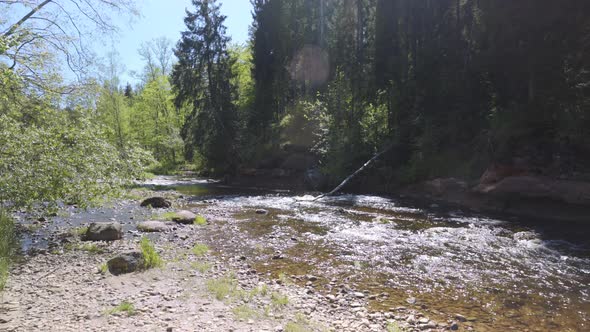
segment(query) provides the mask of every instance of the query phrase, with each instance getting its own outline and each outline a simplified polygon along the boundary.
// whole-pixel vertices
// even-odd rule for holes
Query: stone
[[[120,223],[116,222],[104,222],[100,223],[96,222],[92,222],[89,226],[87,231],[84,236],[84,240],[89,241],[113,241],[118,240],[123,238],[122,227]]]
[[[143,221],[138,224],[137,227],[138,230],[144,232],[164,232],[168,230],[169,230],[169,226],[164,222],[160,221]]]
[[[174,216],[170,219],[175,222],[182,224],[193,224],[195,219],[196,219],[197,215],[192,212],[185,210],[181,210],[183,211],[176,212]]]
[[[365,296],[365,294],[361,292],[354,292],[353,295],[354,296],[357,298],[364,298]]]
[[[141,268],[144,262],[143,257],[141,252],[137,251],[131,251],[122,253],[109,260],[107,263],[108,268],[110,273],[114,275],[119,275],[133,272]]]
[[[167,208],[171,207],[171,202],[162,197],[151,197],[141,202],[140,206],[142,207],[163,208]]]
[[[496,183],[490,184],[482,183],[474,188],[474,192],[491,196],[508,199],[513,198],[544,199],[575,205],[590,206],[590,183],[553,179],[548,177],[520,175],[522,176],[510,176],[503,179]]]
[[[263,209],[258,209],[254,212],[257,214],[262,215],[267,215],[269,212],[267,210]]]

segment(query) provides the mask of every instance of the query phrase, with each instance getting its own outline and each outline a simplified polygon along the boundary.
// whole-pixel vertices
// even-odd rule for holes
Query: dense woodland
[[[177,107],[187,107],[189,115],[182,130],[187,158],[203,160],[203,166],[218,173],[235,172],[238,167],[257,167],[260,162],[288,148],[313,154],[323,172],[337,179],[355,169],[378,151],[390,145],[394,146],[373,173],[390,182],[406,183],[439,176],[478,177],[491,162],[513,165],[556,176],[575,176],[587,171],[590,115],[588,105],[589,4],[584,1],[516,1],[510,2],[458,0],[331,0],[317,1],[295,0],[255,0],[248,54],[240,58],[230,51],[217,1],[195,1],[185,20],[187,27],[175,51],[179,60],[171,73]],[[250,65],[251,76],[244,75]]]
[[[440,176],[478,177],[487,166],[496,163],[518,166],[553,176],[580,177],[589,169],[588,158],[590,135],[589,85],[590,5],[585,1],[514,1],[507,3],[483,0],[254,0],[249,44],[236,46],[227,35],[218,0],[194,0],[186,12],[185,29],[177,42],[160,37],[144,44],[138,52],[145,65],[134,86],[120,80],[123,69],[115,52],[102,61],[90,55],[83,41],[116,31],[108,19],[109,13],[133,15],[138,10],[132,1],[111,2],[99,1],[94,6],[85,1],[63,6],[60,1],[0,1],[3,13],[15,13],[16,5],[26,16],[2,16],[0,108],[0,199],[13,207],[30,206],[33,202],[84,201],[109,194],[127,179],[141,177],[146,165],[153,172],[166,172],[188,165],[207,176],[239,175],[246,169],[281,167],[272,160],[290,153],[304,154],[311,162],[307,166],[322,172],[333,182],[352,172],[379,151],[393,146],[369,172],[382,183],[409,183]],[[89,32],[77,20],[88,22]],[[64,75],[64,62],[70,74]]]

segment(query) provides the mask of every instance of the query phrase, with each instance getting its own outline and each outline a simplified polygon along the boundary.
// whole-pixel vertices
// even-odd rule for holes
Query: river
[[[428,311],[430,316],[441,321],[460,320],[477,331],[513,330],[518,331],[590,331],[590,242],[587,225],[558,225],[506,218],[493,218],[453,209],[414,203],[392,198],[366,195],[340,195],[313,202],[312,196],[295,193],[223,186],[211,181],[174,177],[158,177],[141,185],[157,190],[175,190],[183,195],[188,208],[206,217],[211,224],[199,231],[207,232],[208,243],[218,254],[226,256],[236,255],[248,257],[254,269],[274,277],[314,275],[319,278],[322,293],[329,294],[353,289],[370,292],[370,309],[383,310],[403,306]],[[93,211],[60,219],[74,226],[83,220],[120,219],[120,213]],[[128,228],[138,221],[147,219],[152,215],[130,205],[120,204],[118,211],[129,209],[128,213],[136,217],[128,222]]]

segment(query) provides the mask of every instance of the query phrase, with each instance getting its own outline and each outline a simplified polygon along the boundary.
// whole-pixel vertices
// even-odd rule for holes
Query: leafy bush
[[[30,207],[36,203],[43,202],[53,206],[60,202],[74,202],[82,206],[98,202],[106,197],[115,195],[122,186],[132,179],[142,177],[143,166],[150,158],[149,154],[138,148],[130,148],[122,152],[102,138],[102,128],[93,123],[91,118],[81,110],[68,112],[47,110],[37,115],[38,119],[27,122],[17,120],[18,112],[14,117],[6,114],[0,114],[0,140],[3,144],[0,149],[0,201],[8,202],[14,207]]]

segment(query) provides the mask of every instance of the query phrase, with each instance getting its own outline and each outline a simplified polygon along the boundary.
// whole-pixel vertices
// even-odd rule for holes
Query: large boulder
[[[501,198],[518,198],[547,199],[577,205],[581,205],[590,206],[590,183],[561,180],[539,176],[511,176],[505,178],[494,184],[481,184],[474,188],[475,192]]]
[[[137,229],[143,232],[165,232],[169,230],[170,229],[169,225],[164,222],[160,221],[142,221],[144,222],[140,222],[137,226]]]
[[[110,273],[114,275],[119,275],[134,272],[142,267],[144,263],[144,261],[142,253],[138,251],[128,251],[130,252],[125,252],[118,255],[108,261],[107,264]]]
[[[184,210],[176,213],[171,219],[175,222],[183,224],[193,224],[197,216],[197,215],[192,212]]]
[[[84,236],[84,240],[89,241],[113,241],[118,240],[123,238],[122,227],[120,223],[116,222],[102,222],[100,223],[96,222],[92,222],[89,226],[87,231]]]
[[[171,207],[171,202],[162,197],[151,197],[141,202],[140,206],[142,207],[163,208],[167,208]]]

